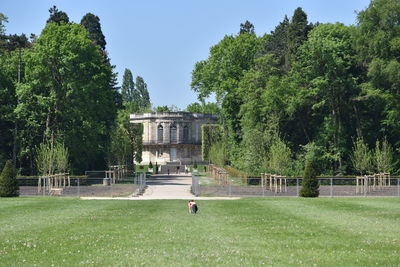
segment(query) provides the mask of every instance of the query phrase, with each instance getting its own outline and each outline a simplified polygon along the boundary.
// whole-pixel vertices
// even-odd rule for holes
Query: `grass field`
[[[70,198],[19,198],[15,199],[0,199],[0,266],[74,266],[78,265],[103,266],[287,266],[400,266],[400,198],[321,198],[317,199],[283,198],[248,199],[232,201],[198,201],[200,210],[198,215],[187,214],[186,201],[173,200],[165,201],[125,201],[121,200],[95,201],[86,201]]]

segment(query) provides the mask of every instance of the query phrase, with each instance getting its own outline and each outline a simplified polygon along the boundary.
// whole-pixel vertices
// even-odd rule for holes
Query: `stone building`
[[[143,143],[142,164],[147,164],[151,161],[154,164],[162,165],[169,164],[189,164],[195,162],[201,162],[201,144],[202,138],[201,125],[217,123],[218,118],[216,115],[184,112],[153,112],[149,113],[136,113],[130,115],[130,123],[142,123],[144,127],[143,136]]]

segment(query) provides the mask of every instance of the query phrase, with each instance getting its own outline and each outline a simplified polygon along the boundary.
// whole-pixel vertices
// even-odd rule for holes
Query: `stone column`
[[[165,144],[169,144],[170,142],[170,129],[171,123],[167,122],[163,122],[165,123],[162,123],[164,132],[163,134],[164,142]]]
[[[177,131],[177,142],[178,144],[181,143],[182,139],[182,132],[183,128],[182,126],[182,122],[178,122],[176,123]]]

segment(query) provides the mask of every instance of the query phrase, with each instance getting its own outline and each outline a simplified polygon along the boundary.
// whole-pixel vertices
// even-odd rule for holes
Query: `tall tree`
[[[276,26],[275,30],[271,32],[271,34],[267,37],[263,53],[270,53],[274,55],[278,61],[279,66],[283,69],[283,68],[286,64],[287,57],[286,56],[288,48],[287,45],[289,21],[288,17],[285,14],[283,21],[279,23],[280,24]]]
[[[133,77],[132,73],[130,69],[125,69],[123,77],[123,81],[121,89],[122,101],[125,102],[132,102],[133,100],[133,94],[135,87],[134,80],[133,82]]]
[[[229,129],[234,142],[239,143],[241,138],[240,120],[239,113],[240,107],[243,102],[243,97],[239,88],[240,81],[246,72],[254,65],[254,61],[257,55],[261,50],[263,42],[263,38],[259,38],[254,34],[240,34],[236,36],[226,36],[216,45],[210,49],[210,54],[207,60],[201,61],[196,63],[195,68],[192,73],[192,81],[191,85],[193,90],[198,93],[198,98],[201,100],[213,93],[215,93],[218,102],[221,103],[222,111],[222,115],[226,124]]]
[[[135,91],[138,93],[134,94],[133,101],[136,102],[141,109],[150,108],[151,105],[150,100],[149,91],[148,93],[147,85],[142,77],[138,76],[136,78]]]
[[[82,26],[73,23],[63,24],[48,23],[31,50],[24,57],[26,64],[26,81],[18,86],[17,93],[19,101],[16,111],[17,117],[24,120],[22,141],[26,151],[32,151],[26,156],[33,159],[33,152],[36,145],[45,141],[52,143],[56,140],[64,141],[70,152],[73,170],[79,172],[89,169],[103,168],[105,163],[105,154],[108,150],[110,130],[116,114],[115,97],[115,92],[109,83],[113,76],[111,66],[104,60],[104,56],[99,47],[95,46],[89,38],[88,33]]]
[[[379,139],[386,135],[389,142],[393,143],[396,147],[400,147],[400,142],[398,138],[400,134],[400,30],[400,2],[396,0],[372,0],[367,8],[358,14],[357,41],[357,48],[360,64],[367,69],[367,78],[362,87],[365,98],[373,99],[379,103],[380,108],[374,113],[380,117],[380,125],[378,125],[382,132]]]
[[[48,20],[47,19],[47,23],[51,23],[51,22],[59,24],[64,23],[69,23],[69,19],[68,15],[64,12],[63,11],[59,11],[57,7],[54,5],[53,7],[49,9],[50,16]]]
[[[251,34],[255,34],[255,30],[254,25],[249,21],[247,19],[245,23],[241,23],[240,25],[240,29],[239,34],[243,34],[246,33]]]
[[[314,115],[309,119],[318,120],[315,123],[316,128],[313,133],[319,133],[321,144],[328,145],[328,148],[335,157],[333,169],[336,171],[343,171],[343,157],[350,152],[345,149],[351,141],[350,135],[355,134],[354,129],[355,122],[352,113],[353,102],[359,91],[356,77],[357,71],[357,65],[355,59],[355,52],[352,46],[352,42],[351,29],[339,23],[334,24],[324,24],[320,25],[310,32],[308,39],[301,48],[298,63],[295,67],[297,72],[294,75],[299,83],[301,90],[297,101],[303,101],[301,105],[309,105],[311,111]]]
[[[105,37],[102,32],[101,28],[100,19],[99,17],[91,13],[87,13],[82,19],[80,23],[80,24],[88,30],[90,39],[97,45],[99,45],[104,52],[106,44]]]
[[[308,32],[312,29],[312,25],[308,23],[307,15],[300,7],[295,10],[287,30],[287,52],[285,61],[285,65],[286,70],[289,70],[296,58],[298,48],[300,47],[307,38]]]
[[[5,25],[4,25],[7,21],[8,23],[8,18],[2,13],[0,11],[0,35],[6,34],[5,33]]]

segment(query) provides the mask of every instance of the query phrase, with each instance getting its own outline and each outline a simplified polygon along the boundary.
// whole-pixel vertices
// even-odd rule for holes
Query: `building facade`
[[[143,123],[143,145],[142,160],[141,164],[147,164],[151,161],[153,164],[164,165],[169,163],[188,164],[195,162],[201,162],[201,148],[202,134],[201,125],[206,124],[212,124],[217,123],[218,118],[216,115],[184,112],[153,112],[149,113],[136,113],[130,115],[130,123]]]

